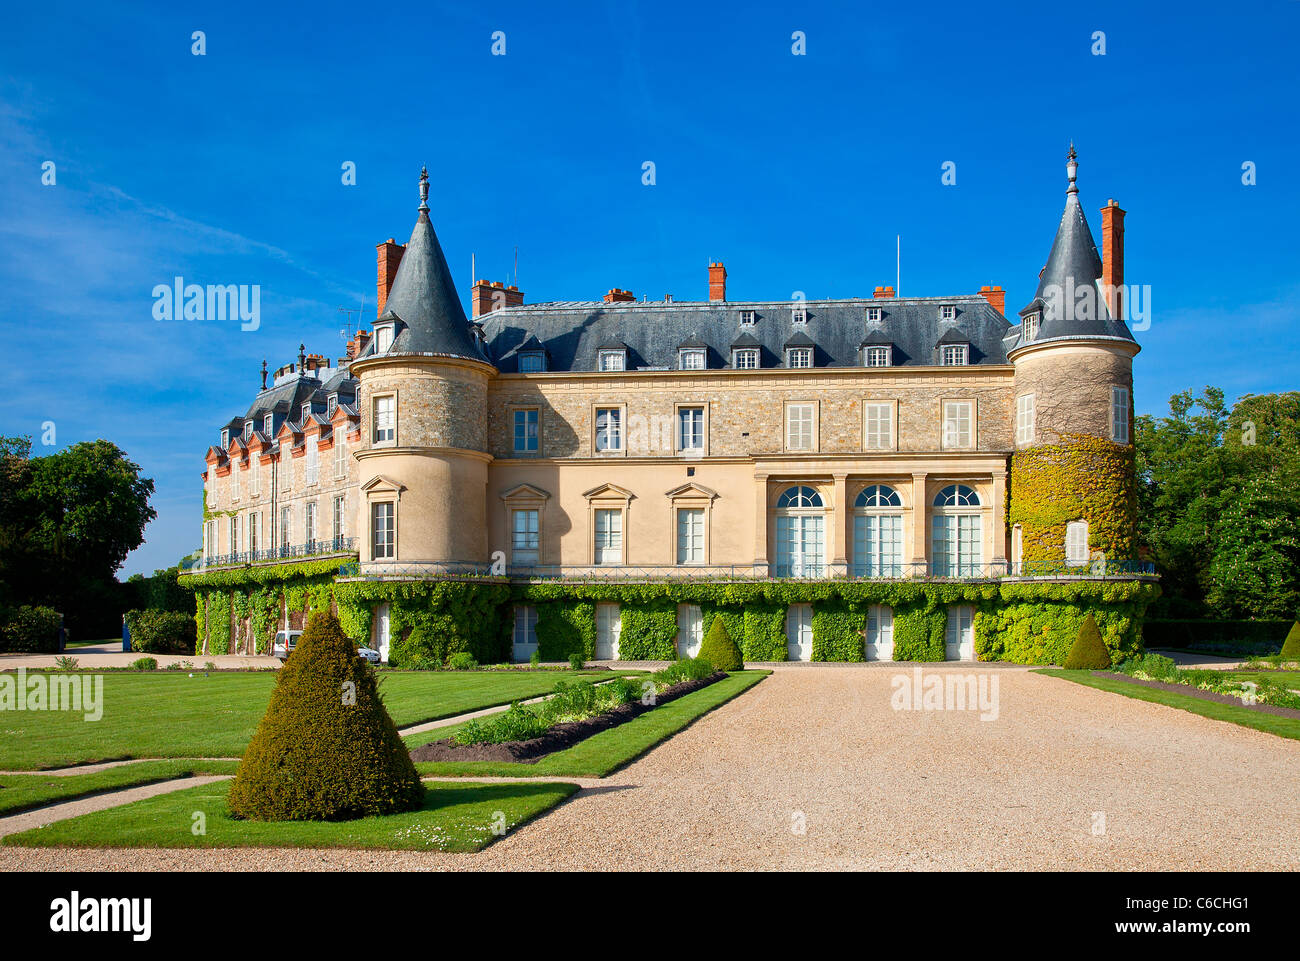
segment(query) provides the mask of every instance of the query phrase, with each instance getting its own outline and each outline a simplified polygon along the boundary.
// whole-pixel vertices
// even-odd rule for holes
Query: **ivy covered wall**
[[[1088,522],[1089,548],[1113,560],[1136,560],[1137,495],[1134,447],[1084,435],[1064,435],[1061,443],[1034,447],[1016,452],[1012,458],[1007,504],[1008,524],[1022,524],[1023,561],[1039,572],[1056,563],[1064,567],[1066,524],[1081,519]]]
[[[240,581],[217,573],[182,579],[196,591],[200,651],[215,655],[230,650],[233,623],[249,623],[259,652],[266,652],[279,622],[281,601],[301,617],[311,610],[335,608],[346,632],[359,641],[368,640],[375,607],[389,604],[391,637],[390,661],[399,667],[438,667],[452,654],[465,651],[483,664],[510,661],[515,604],[536,606],[539,656],[545,661],[562,661],[575,652],[590,660],[596,651],[596,603],[613,602],[621,606],[620,656],[624,659],[666,660],[676,658],[677,604],[700,605],[706,630],[721,616],[749,662],[786,659],[785,615],[790,604],[812,604],[814,661],[862,661],[868,607],[879,604],[892,608],[895,660],[944,661],[948,607],[962,603],[973,607],[976,657],[984,661],[1000,660],[1033,664],[1062,663],[1086,613],[1092,613],[1116,661],[1140,651],[1140,626],[1147,606],[1159,595],[1159,586],[1149,581],[990,582],[982,583],[892,582],[581,583],[510,584],[502,579],[457,579],[438,581],[334,581],[335,564],[327,574],[305,563],[278,584],[260,576]]]

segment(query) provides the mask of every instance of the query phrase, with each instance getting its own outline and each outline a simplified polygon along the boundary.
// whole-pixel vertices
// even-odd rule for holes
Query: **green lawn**
[[[0,839],[0,844],[15,846],[138,847],[221,847],[368,848],[472,852],[480,850],[496,839],[493,829],[509,831],[548,810],[579,790],[576,785],[560,783],[523,783],[501,784],[448,783],[429,784],[421,811],[342,822],[264,822],[235,820],[227,815],[226,795],[229,782],[219,782],[185,789],[104,811],[91,813]],[[196,835],[193,831],[195,812],[204,812],[205,833]]]
[[[1248,709],[1244,707],[1213,701],[1111,678],[1094,676],[1087,670],[1040,669],[1038,673],[1060,678],[1097,689],[1181,709],[1208,718],[1229,722],[1287,738],[1300,739],[1300,719],[1283,717]]]
[[[1300,689],[1300,671],[1267,670],[1263,671],[1237,670],[1229,670],[1222,673],[1239,681],[1270,682],[1287,687],[1294,690]]]
[[[198,774],[234,774],[239,763],[234,761],[147,761],[87,774],[62,776],[36,774],[0,775],[0,815],[7,815],[56,802]]]
[[[425,762],[415,765],[423,775],[474,776],[579,776],[604,777],[687,726],[701,716],[744,692],[769,675],[770,671],[750,670],[731,674],[728,678],[648,712],[633,720],[595,735],[563,751],[557,752],[533,764],[505,762]],[[448,736],[446,728],[407,737],[407,744],[412,747]]]
[[[275,673],[216,673],[154,672],[143,674],[112,672],[103,674],[103,718],[89,723],[81,712],[5,712],[0,715],[0,770],[31,770],[122,758],[240,757],[264,713],[275,678]],[[635,672],[482,671],[478,672],[383,672],[380,689],[390,714],[400,727],[547,694],[559,682],[580,676],[597,681]]]

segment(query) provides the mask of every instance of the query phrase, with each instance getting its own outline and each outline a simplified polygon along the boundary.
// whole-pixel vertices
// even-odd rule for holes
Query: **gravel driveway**
[[[894,711],[891,679],[912,669],[784,668],[633,764],[477,855],[336,851],[43,851],[0,849],[0,868],[48,870],[109,868],[180,869],[715,869],[1291,869],[1300,868],[1300,811],[1293,802],[1294,785],[1300,781],[1300,743],[1025,671],[969,666],[999,684],[998,718],[987,722],[971,711]],[[954,673],[963,669],[936,667],[925,672]]]

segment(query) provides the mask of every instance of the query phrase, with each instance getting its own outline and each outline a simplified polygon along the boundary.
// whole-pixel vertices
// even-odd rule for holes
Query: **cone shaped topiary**
[[[698,657],[707,661],[718,671],[734,671],[743,669],[743,660],[740,650],[728,633],[723,617],[715,615],[711,626],[701,646]]]
[[[411,810],[421,806],[424,790],[409,754],[380,699],[374,671],[358,656],[356,644],[347,637],[333,613],[313,614],[294,651],[279,671],[267,711],[246,751],[227,795],[231,814],[251,820],[342,820]]]
[[[1292,626],[1284,642],[1280,652],[1283,657],[1288,660],[1300,660],[1300,621],[1296,621]]]
[[[1107,669],[1111,667],[1111,656],[1102,639],[1093,615],[1089,613],[1085,618],[1080,628],[1078,636],[1071,648],[1063,666],[1067,669]]]

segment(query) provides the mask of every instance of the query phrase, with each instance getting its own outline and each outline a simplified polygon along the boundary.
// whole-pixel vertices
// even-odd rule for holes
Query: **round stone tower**
[[[359,451],[360,481],[357,530],[363,535],[359,556],[364,569],[424,568],[432,572],[468,564],[483,565],[488,559],[486,511],[487,469],[487,389],[495,372],[465,314],[429,217],[427,171],[421,171],[419,215],[375,324],[375,337],[350,368],[359,377],[363,442]]]
[[[1008,518],[1012,528],[1012,573],[1033,574],[1105,561],[1112,565],[1135,558],[1136,489],[1134,476],[1132,361],[1140,348],[1123,320],[1123,211],[1112,199],[1102,210],[1105,260],[1099,255],[1078,198],[1076,153],[1071,145],[1067,163],[1068,187],[1065,209],[1034,298],[1020,313],[1021,325],[1008,355],[1015,368],[1015,452],[1012,458]]]

